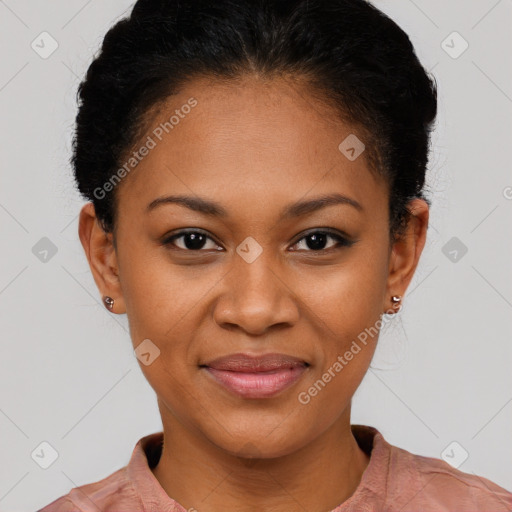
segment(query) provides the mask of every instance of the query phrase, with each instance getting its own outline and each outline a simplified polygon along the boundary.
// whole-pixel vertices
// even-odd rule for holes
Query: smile
[[[304,360],[283,354],[268,354],[261,356],[256,356],[245,354],[231,354],[214,360],[199,366],[204,370],[218,383],[231,392],[244,398],[260,399],[272,397],[290,387],[299,380],[309,366]]]

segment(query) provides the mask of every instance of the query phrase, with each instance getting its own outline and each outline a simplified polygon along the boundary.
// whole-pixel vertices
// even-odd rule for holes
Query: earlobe
[[[389,267],[387,291],[386,296],[393,295],[398,295],[403,296],[411,281],[416,269],[425,244],[428,225],[429,211],[428,203],[421,199],[414,199],[408,203],[408,210],[412,213],[403,236],[394,242],[391,254]]]
[[[84,205],[80,211],[78,232],[80,240],[84,249],[93,277],[102,297],[102,301],[109,310],[118,313],[124,313],[124,304],[119,276],[116,251],[113,242],[113,234],[105,232],[96,216],[93,203],[89,202]],[[108,297],[115,301],[116,306],[114,311],[114,301],[110,305],[105,302],[104,297]]]

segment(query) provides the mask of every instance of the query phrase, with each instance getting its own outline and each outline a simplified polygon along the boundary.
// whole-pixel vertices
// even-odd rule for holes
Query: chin
[[[232,455],[243,458],[252,459],[270,459],[285,456],[298,450],[308,443],[309,439],[300,433],[302,429],[298,429],[296,425],[289,425],[284,428],[279,428],[274,425],[274,429],[264,430],[256,423],[243,429],[233,427],[228,423],[224,423],[220,431],[218,430],[210,436],[206,436],[218,447]],[[234,434],[229,435],[229,432]]]

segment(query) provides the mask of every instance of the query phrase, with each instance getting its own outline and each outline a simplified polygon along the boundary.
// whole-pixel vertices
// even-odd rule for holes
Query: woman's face
[[[364,151],[357,157],[360,145],[339,150],[340,143],[355,132],[304,92],[278,80],[266,84],[253,80],[228,85],[197,80],[167,101],[153,118],[138,147],[149,147],[136,167],[119,185],[117,251],[109,253],[109,267],[93,273],[102,293],[116,299],[115,312],[128,314],[132,342],[145,375],[157,395],[164,423],[180,422],[229,453],[275,457],[300,449],[342,420],[347,422],[351,399],[369,366],[377,341],[380,315],[391,308],[390,295],[404,293],[423,247],[424,230],[393,248],[388,239],[388,192],[384,182],[376,181],[368,169]],[[255,376],[208,368],[208,363],[218,358],[239,353],[257,356],[273,353],[297,358],[297,367]],[[190,198],[181,202],[159,201],[170,195]],[[317,202],[325,196],[348,198],[340,201]],[[416,205],[425,217],[429,211],[421,200]],[[231,385],[221,384],[217,378],[229,381]]]

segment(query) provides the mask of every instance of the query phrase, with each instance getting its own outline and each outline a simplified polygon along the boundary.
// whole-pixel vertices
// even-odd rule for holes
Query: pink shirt
[[[421,456],[389,444],[373,426],[351,425],[352,431],[359,445],[370,457],[370,461],[356,490],[350,498],[335,508],[332,512],[512,512],[512,493],[485,478],[462,472],[440,459]],[[185,508],[169,497],[154,476],[150,468],[156,466],[161,452],[163,432],[157,432],[141,438],[136,444],[128,464],[100,481],[80,486],[54,501],[37,512],[187,512]]]

